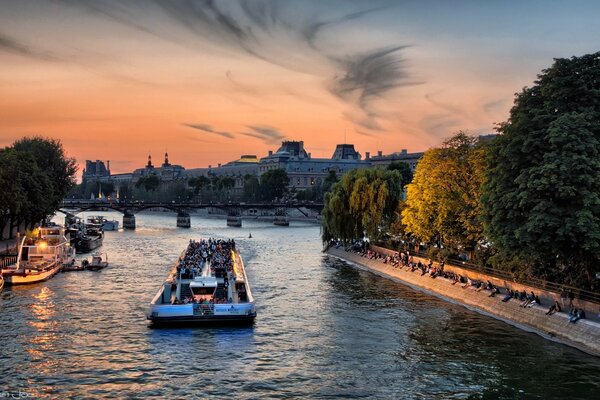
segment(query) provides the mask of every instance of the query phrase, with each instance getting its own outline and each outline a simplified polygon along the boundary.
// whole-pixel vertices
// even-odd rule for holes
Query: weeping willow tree
[[[354,170],[345,174],[341,180],[333,185],[330,192],[326,194],[322,221],[323,231],[322,238],[324,242],[333,239],[339,239],[345,242],[358,238],[362,238],[365,234],[373,240],[379,239],[388,229],[395,219],[402,192],[402,181],[401,174],[397,171],[392,171],[381,168],[370,168],[366,169]]]

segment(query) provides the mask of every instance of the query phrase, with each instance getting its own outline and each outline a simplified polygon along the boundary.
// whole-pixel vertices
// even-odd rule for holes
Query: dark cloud
[[[191,128],[199,130],[204,132],[213,134],[224,137],[229,139],[233,139],[235,137],[233,133],[225,131],[219,131],[212,128],[212,126],[205,124],[197,124],[185,123],[181,125]]]
[[[1,33],[0,34],[0,51],[17,55],[24,57],[41,61],[61,61],[61,59],[55,55],[51,53],[33,48],[34,47],[29,46]]]
[[[387,8],[384,6],[374,8],[351,13],[330,20],[313,22],[309,23],[300,31],[304,38],[311,48],[317,49],[316,39],[318,34],[325,28],[330,27],[361,18],[365,15]]]
[[[196,1],[156,0],[151,2],[113,1],[109,2],[85,0],[81,2],[72,0],[60,0],[86,9],[102,17],[170,41],[176,39],[173,32],[189,32],[195,37],[191,42],[189,38],[179,41],[193,48],[200,49],[197,45],[208,41],[220,49],[241,51],[260,60],[294,71],[311,74],[320,77],[326,76],[326,88],[337,97],[355,108],[352,121],[362,128],[371,129],[382,129],[378,120],[382,119],[373,100],[387,96],[393,89],[418,83],[409,79],[403,52],[407,46],[401,45],[361,51],[348,49],[353,46],[345,37],[335,43],[318,41],[325,31],[351,21],[358,21],[366,15],[384,10],[396,3],[392,2],[379,3],[384,5],[344,13],[339,12],[363,3],[340,3],[315,1],[305,8],[306,3],[282,2],[273,0],[233,1],[200,0]],[[158,12],[171,20],[181,29],[173,31],[171,23],[156,24],[154,19],[148,19],[149,12]],[[234,80],[229,70],[226,75],[230,82],[240,90],[247,89]],[[340,55],[340,51],[346,51],[346,55]]]
[[[407,83],[408,75],[403,65],[404,61],[399,55],[400,50],[405,49],[407,46],[397,46],[372,51],[362,54],[352,55],[336,60],[342,72],[333,77],[330,88],[331,93],[344,100],[356,102],[361,109],[368,111],[369,105],[373,98],[382,96],[391,90]]]
[[[247,127],[253,131],[251,132],[240,132],[240,134],[246,136],[256,138],[268,144],[277,144],[285,139],[285,135],[280,132],[275,128],[269,126],[261,125],[248,125]]]

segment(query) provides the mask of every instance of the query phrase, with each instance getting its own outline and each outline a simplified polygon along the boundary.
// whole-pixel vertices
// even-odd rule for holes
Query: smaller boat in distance
[[[88,270],[94,271],[98,271],[107,267],[108,265],[108,258],[106,253],[94,253],[92,257],[92,261],[84,260],[82,262],[82,267]]]
[[[242,225],[242,220],[240,216],[228,216],[227,219],[227,226],[234,227],[241,227]]]
[[[88,224],[89,224],[101,225],[103,231],[115,231],[119,229],[119,221],[117,220],[107,220],[104,216],[98,215],[100,216],[90,216],[87,218]]]
[[[248,238],[252,238],[252,235],[250,231]]]
[[[62,266],[61,272],[66,272],[79,271],[83,271],[86,269],[85,268],[82,264],[78,265],[74,263],[70,264],[66,264]]]
[[[289,226],[289,221],[286,215],[276,215],[274,218],[273,223],[274,225],[279,226]]]

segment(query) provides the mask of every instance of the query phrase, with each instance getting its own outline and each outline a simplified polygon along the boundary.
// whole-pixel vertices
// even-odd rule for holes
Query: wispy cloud
[[[13,54],[24,57],[41,61],[62,61],[59,57],[49,52],[34,48],[15,39],[4,34],[0,33],[0,51]]]
[[[248,125],[248,128],[252,130],[252,132],[240,132],[241,136],[242,135],[259,139],[265,143],[270,144],[277,144],[281,141],[285,139],[285,135],[275,128],[269,126],[263,125]]]
[[[193,36],[193,40],[185,39],[181,41],[200,51],[202,44],[211,43],[221,50],[241,51],[247,55],[292,71],[306,73],[324,79],[324,88],[353,109],[351,120],[361,129],[382,130],[381,120],[385,118],[378,110],[375,100],[386,96],[399,87],[419,83],[410,79],[405,60],[406,44],[370,49],[360,48],[344,38],[339,37],[332,40],[320,40],[328,33],[339,34],[339,28],[344,24],[358,21],[368,15],[383,11],[393,6],[394,2],[385,2],[380,6],[360,9],[360,5],[353,4],[337,7],[333,3],[317,1],[311,3],[310,11],[302,4],[272,0],[232,1],[201,0],[197,1],[159,0],[141,3],[128,1],[86,1],[60,0],[78,7],[83,6],[93,14],[170,41],[174,40],[177,32],[186,32]],[[249,88],[236,81],[229,70],[226,74],[228,79],[238,90],[249,92]],[[156,24],[156,17],[167,18],[172,23]],[[359,8],[348,12],[339,12],[349,8]],[[290,48],[295,49],[292,56]]]
[[[233,133],[225,131],[220,131],[213,129],[213,127],[209,125],[205,124],[199,124],[185,123],[181,125],[194,129],[199,130],[203,132],[212,134],[216,135],[230,139],[232,139],[235,137]]]

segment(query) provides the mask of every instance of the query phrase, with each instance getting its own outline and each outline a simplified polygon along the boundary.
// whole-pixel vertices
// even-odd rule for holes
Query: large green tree
[[[47,197],[51,207],[56,208],[75,184],[75,175],[77,171],[77,167],[75,159],[67,157],[60,141],[55,139],[45,138],[38,136],[33,137],[26,137],[16,141],[11,147],[17,151],[26,152],[32,155],[37,165],[51,181],[51,187],[47,194]]]
[[[455,252],[468,252],[473,254],[483,242],[483,227],[481,219],[480,197],[486,166],[485,159],[486,145],[477,141],[479,140],[461,131],[445,142],[442,147],[428,150],[418,164],[413,180],[407,187],[407,198],[402,211],[402,222],[406,233],[419,241],[445,247]]]
[[[322,224],[323,228],[323,240],[326,241],[333,238],[347,241],[352,239],[361,238],[366,234],[372,240],[379,240],[395,219],[402,192],[402,183],[400,173],[382,168],[364,168],[350,171],[343,176],[341,180],[333,185],[330,191],[325,196],[325,201]]]
[[[57,209],[48,195],[54,189],[51,180],[38,166],[34,157],[31,153],[16,150],[12,147],[0,151],[0,191],[0,239],[2,239],[2,232],[7,224],[11,229],[24,223],[28,225],[43,219]]]
[[[286,171],[282,169],[275,169],[266,172],[260,176],[260,182],[262,198],[264,200],[271,201],[277,198],[281,199],[287,192],[290,180]]]
[[[493,259],[497,266],[511,269],[522,274],[593,288],[595,272],[600,271],[600,125],[600,52],[570,59],[556,59],[553,65],[540,74],[534,85],[517,94],[509,119],[499,127],[501,134],[493,144],[489,159],[490,165],[482,199],[486,233],[498,253]]]

